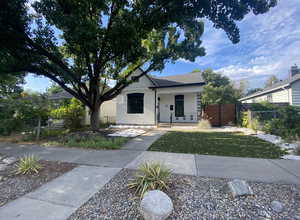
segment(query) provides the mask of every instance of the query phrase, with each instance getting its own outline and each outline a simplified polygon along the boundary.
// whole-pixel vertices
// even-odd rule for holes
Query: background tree
[[[0,99],[5,99],[19,96],[23,90],[22,84],[23,85],[24,83],[24,75],[16,75],[4,74],[0,74]]]
[[[207,69],[209,70],[204,70],[202,74],[203,78],[206,83],[206,84],[203,88],[201,99],[201,101],[202,105],[215,104],[225,104],[236,103],[241,96],[239,89],[235,89],[232,83],[229,78],[218,73],[213,72],[211,69]]]
[[[48,88],[47,89],[47,94],[50,95],[56,94],[61,92],[63,91],[62,87],[61,87],[57,84],[56,83],[52,83],[50,87]]]
[[[138,78],[153,70],[162,70],[166,62],[174,62],[181,58],[194,62],[196,57],[206,55],[200,39],[203,32],[203,19],[205,18],[213,22],[215,28],[223,29],[234,44],[240,40],[239,30],[235,22],[243,19],[245,15],[251,12],[258,14],[264,13],[277,4],[277,0],[249,0],[239,1],[217,0],[204,1],[184,0],[175,1],[163,0],[150,1],[146,0],[126,0],[122,1],[114,0],[45,0],[35,1],[30,7],[26,0],[1,0],[0,5],[0,64],[1,62],[0,73],[28,72],[47,77],[59,85],[89,108],[91,112],[91,125],[93,130],[97,130],[99,125],[99,110],[102,103],[115,97],[127,86],[133,82],[130,76],[139,69],[143,68],[137,77]],[[107,89],[108,80],[115,80],[115,84],[112,88]]]
[[[253,94],[257,92],[263,91],[263,89],[261,88],[255,88],[248,90],[248,91],[246,95],[248,95],[246,96]]]
[[[266,80],[265,84],[265,88],[269,87],[278,82],[279,82],[279,79],[275,76],[277,75],[272,75]]]

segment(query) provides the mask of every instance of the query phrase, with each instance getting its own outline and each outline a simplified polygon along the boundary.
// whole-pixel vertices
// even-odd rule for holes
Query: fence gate
[[[236,120],[236,105],[234,104],[210,104],[212,105],[207,105],[204,109],[204,118],[208,119],[210,122],[212,126],[221,126],[228,125],[228,123],[232,122],[233,124]]]

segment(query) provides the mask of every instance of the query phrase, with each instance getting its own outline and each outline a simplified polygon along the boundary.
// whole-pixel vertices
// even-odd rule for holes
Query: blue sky
[[[266,79],[273,74],[282,79],[288,78],[288,71],[291,65],[298,64],[300,67],[300,7],[299,0],[280,0],[278,5],[267,13],[262,15],[255,16],[251,14],[247,15],[245,19],[238,24],[240,28],[241,40],[238,44],[232,44],[224,32],[213,28],[211,23],[205,21],[205,31],[203,37],[203,45],[206,49],[207,56],[197,58],[194,63],[184,60],[180,60],[173,64],[167,64],[164,70],[160,73],[154,73],[157,75],[170,75],[186,73],[196,69],[202,69],[211,68],[229,77],[234,81],[247,80],[250,87],[262,87]],[[39,78],[29,75],[26,79],[26,83],[25,88],[37,91],[44,91],[51,84],[49,80],[44,78]]]

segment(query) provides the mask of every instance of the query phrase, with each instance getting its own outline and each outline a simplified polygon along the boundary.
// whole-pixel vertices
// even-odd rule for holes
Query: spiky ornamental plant
[[[202,19],[207,19],[213,22],[215,28],[223,29],[233,43],[237,43],[239,39],[239,30],[234,22],[243,19],[245,15],[252,11],[255,15],[264,13],[276,5],[277,0],[229,0],[118,0],[41,0],[37,1],[17,0],[1,0],[0,5],[0,73],[32,73],[49,78],[75,97],[90,109],[91,115],[91,125],[94,130],[98,130],[99,122],[99,110],[102,103],[115,97],[127,86],[133,81],[130,76],[139,69],[138,78],[153,70],[162,70],[166,62],[174,62],[180,58],[192,61],[199,56],[204,56],[205,52],[200,39],[204,29]],[[114,80],[115,84],[112,88],[108,88],[109,80]]]

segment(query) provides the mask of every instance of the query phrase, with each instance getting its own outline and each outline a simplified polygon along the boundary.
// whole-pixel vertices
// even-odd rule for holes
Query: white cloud
[[[265,78],[273,73],[280,78],[286,78],[290,66],[294,64],[300,64],[300,7],[299,0],[290,0],[288,1],[280,1],[277,7],[271,9],[268,13],[256,16],[252,14],[247,15],[243,21],[239,22],[241,37],[241,42],[235,45],[230,43],[222,30],[216,30],[209,23],[203,38],[204,44],[207,49],[207,56],[196,60],[201,69],[211,67],[221,72],[235,80],[248,79],[256,83],[250,83],[256,87],[262,85]]]

